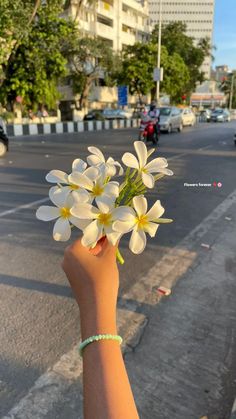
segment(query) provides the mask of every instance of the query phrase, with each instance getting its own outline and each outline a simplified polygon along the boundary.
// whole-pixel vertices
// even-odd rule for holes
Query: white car
[[[183,126],[194,126],[196,123],[196,117],[194,113],[191,108],[185,108],[181,109],[181,114],[182,118]]]

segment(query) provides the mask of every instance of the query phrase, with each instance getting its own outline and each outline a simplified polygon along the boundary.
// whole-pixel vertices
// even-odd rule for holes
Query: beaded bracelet
[[[123,340],[121,336],[117,335],[107,334],[101,334],[93,336],[92,336],[84,340],[79,346],[79,352],[82,357],[82,352],[85,347],[89,344],[95,341],[104,340],[102,339],[108,340],[112,340],[119,341],[120,345],[121,344]]]

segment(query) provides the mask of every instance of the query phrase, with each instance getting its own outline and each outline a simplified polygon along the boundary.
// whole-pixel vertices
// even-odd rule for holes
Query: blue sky
[[[215,12],[214,35],[214,44],[218,49],[213,53],[215,57],[215,61],[212,66],[224,64],[230,65],[231,69],[236,69],[236,0],[215,0]]]

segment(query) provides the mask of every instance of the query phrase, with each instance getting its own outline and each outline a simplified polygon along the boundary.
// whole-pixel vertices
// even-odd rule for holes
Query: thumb
[[[101,244],[101,250],[99,253],[99,258],[103,258],[116,259],[116,252],[118,247],[118,243],[114,246],[111,244],[109,242],[106,237]]]

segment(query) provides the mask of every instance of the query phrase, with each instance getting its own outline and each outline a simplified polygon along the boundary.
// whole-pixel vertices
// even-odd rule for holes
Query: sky
[[[217,50],[213,52],[215,59],[213,66],[226,64],[232,69],[236,69],[236,0],[215,0],[215,11],[214,34],[214,44],[217,48]]]

